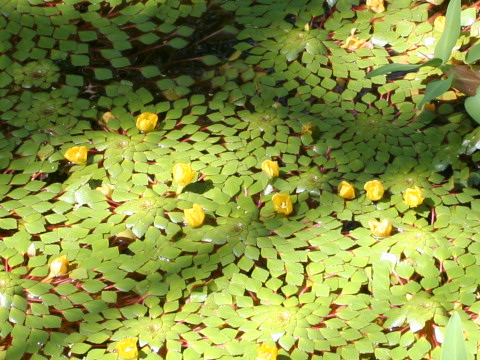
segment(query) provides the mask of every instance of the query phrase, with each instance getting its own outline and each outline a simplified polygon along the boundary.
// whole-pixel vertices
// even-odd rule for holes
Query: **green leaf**
[[[74,75],[66,75],[66,81],[67,85],[74,86],[83,86],[84,82],[83,78],[82,76]]]
[[[465,59],[466,63],[470,64],[480,59],[480,43],[479,43],[470,48],[468,51]]]
[[[212,66],[218,64],[220,61],[218,57],[214,55],[206,55],[201,58],[203,63],[208,66]]]
[[[3,229],[7,230],[16,229],[17,227],[17,220],[12,218],[3,218],[1,219],[0,220],[0,228]]]
[[[471,7],[461,11],[461,26],[464,27],[470,26],[475,22],[476,18],[476,9],[475,7]]]
[[[442,346],[442,351],[441,360],[468,360],[466,349],[465,342],[463,335],[460,316],[457,312],[454,312],[449,321],[446,329],[445,340],[444,344]]]
[[[144,77],[149,78],[161,75],[160,71],[157,66],[145,66],[140,69],[141,72]]]
[[[456,43],[460,35],[461,9],[461,0],[450,0],[448,7],[447,7],[445,28],[443,33],[435,48],[434,53],[435,57],[442,59],[442,63],[447,62],[451,55],[452,50]]]
[[[442,64],[442,60],[438,58],[433,58],[421,64],[399,64],[395,63],[386,65],[374,70],[366,75],[367,79],[380,75],[382,75],[393,72],[410,72],[415,71],[422,67],[427,66],[437,67]]]
[[[424,97],[418,106],[418,108],[422,108],[425,104],[434,99],[440,96],[448,90],[451,87],[454,77],[452,73],[447,79],[438,80],[430,82],[427,86]]]
[[[475,96],[469,97],[465,100],[464,104],[465,108],[468,113],[476,122],[480,124],[480,90],[479,92],[480,87],[479,87]]]
[[[95,78],[98,80],[104,80],[111,79],[113,76],[113,74],[111,70],[109,69],[99,68],[95,68],[97,69],[94,69]]]

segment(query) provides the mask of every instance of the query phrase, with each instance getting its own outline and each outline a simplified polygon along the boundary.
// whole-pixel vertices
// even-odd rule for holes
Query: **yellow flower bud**
[[[407,188],[404,195],[404,201],[408,206],[412,207],[416,207],[422,204],[424,199],[423,194],[423,193],[420,187],[416,186],[413,188]]]
[[[280,176],[279,175],[279,167],[277,162],[275,161],[270,160],[266,160],[262,162],[261,169],[271,178]]]
[[[198,227],[202,225],[204,221],[205,215],[205,214],[200,204],[194,203],[192,208],[184,209],[184,218],[188,225],[192,226],[193,227]]]
[[[115,346],[115,350],[117,351],[120,358],[126,360],[133,360],[138,358],[138,354],[137,341],[133,338],[128,337],[118,342]]]
[[[59,276],[64,275],[68,272],[68,269],[69,263],[66,255],[62,255],[62,256],[55,258],[50,265],[50,272],[49,277],[55,277]]]
[[[156,126],[158,121],[158,117],[156,114],[148,112],[143,112],[145,113],[140,114],[137,119],[136,121],[136,125],[139,130],[145,132],[153,131],[154,130]]]
[[[286,215],[288,215],[293,212],[293,207],[290,195],[287,194],[277,193],[272,196],[273,205],[276,212],[282,213]]]
[[[384,219],[380,222],[379,222],[375,220],[370,220],[369,219],[368,224],[372,233],[375,237],[389,237],[392,231],[392,225],[389,219]]]
[[[257,356],[255,360],[276,360],[277,356],[278,350],[275,346],[268,345],[267,343],[263,343],[257,350]]]
[[[65,152],[64,157],[69,161],[73,163],[79,164],[83,164],[87,162],[87,155],[88,149],[84,146],[75,146],[70,148]]]
[[[439,31],[442,32],[443,32],[445,28],[445,24],[446,18],[445,16],[438,16],[434,21],[434,28]]]
[[[352,184],[346,181],[343,181],[339,184],[338,189],[338,195],[345,199],[351,199],[355,198],[355,190]]]
[[[382,184],[379,180],[372,180],[367,182],[366,182],[364,186],[364,190],[366,191],[366,197],[371,200],[376,201],[381,199],[384,193],[384,188]]]
[[[384,0],[367,0],[366,3],[367,7],[372,11],[376,13],[381,13],[385,11],[384,2]]]
[[[110,198],[112,194],[114,189],[112,185],[106,183],[101,186],[94,189],[102,193],[105,197]]]
[[[174,165],[173,170],[173,179],[177,184],[177,195],[180,194],[184,187],[191,183],[196,173],[192,169],[191,164],[182,163],[178,163]]]

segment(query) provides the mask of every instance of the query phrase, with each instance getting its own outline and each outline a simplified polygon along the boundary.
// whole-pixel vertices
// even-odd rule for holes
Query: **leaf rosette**
[[[124,327],[118,330],[112,337],[112,339],[120,339],[127,336],[131,336],[138,337],[139,341],[139,347],[149,346],[154,352],[158,352],[165,344],[166,340],[178,339],[179,337],[178,332],[174,330],[176,329],[174,320],[175,314],[164,314],[159,317],[153,319],[146,317],[141,317],[137,319],[130,319],[123,322]]]
[[[47,59],[42,59],[38,61],[33,61],[23,66],[17,63],[13,63],[6,71],[13,77],[14,83],[20,85],[24,88],[38,87],[44,89],[50,88],[52,84],[58,80],[60,76],[59,69],[53,62]]]
[[[272,340],[279,343],[288,352],[295,344],[297,340],[296,338],[297,334],[309,329],[314,325],[318,325],[322,318],[314,313],[320,308],[315,303],[311,304],[294,306],[268,305],[261,305],[253,308],[253,315],[250,319],[257,331],[250,334],[252,336],[257,336],[257,341],[264,342]],[[251,330],[252,324],[246,326]]]
[[[9,272],[2,271],[0,274],[0,307],[7,309],[12,305],[13,297],[17,295],[21,295],[23,287],[21,285],[22,281],[20,276],[13,274]]]

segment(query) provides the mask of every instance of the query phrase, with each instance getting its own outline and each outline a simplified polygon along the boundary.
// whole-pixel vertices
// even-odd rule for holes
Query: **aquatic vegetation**
[[[476,5],[453,0],[446,4],[418,1],[250,1],[185,0],[122,1],[65,1],[21,0],[4,2],[0,14],[0,314],[0,358],[14,359],[293,359],[440,359],[442,348],[452,348],[449,329],[456,327],[455,344],[460,343],[458,317],[465,332],[465,350],[468,357],[478,356],[479,330],[478,271],[480,215],[480,131],[470,110],[476,107],[478,76],[473,67],[480,53],[476,38],[480,32]],[[440,32],[441,15],[446,17],[445,32]]]

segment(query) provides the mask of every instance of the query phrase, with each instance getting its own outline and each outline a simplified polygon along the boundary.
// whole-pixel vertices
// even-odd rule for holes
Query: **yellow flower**
[[[424,199],[423,194],[423,193],[420,187],[416,186],[413,188],[407,188],[404,195],[404,201],[408,206],[412,207],[416,207],[422,204]]]
[[[94,189],[102,193],[105,197],[110,198],[112,194],[114,189],[112,185],[106,183],[101,186]]]
[[[255,360],[276,360],[277,356],[278,350],[275,346],[268,345],[267,343],[262,343],[262,344],[257,350],[257,356]]]
[[[376,13],[381,13],[385,11],[384,2],[384,0],[367,0],[366,3],[367,7],[372,11]]]
[[[302,125],[302,127],[301,134],[305,134],[307,133],[311,135],[312,135],[313,131],[312,130],[312,122],[308,122],[307,124]]]
[[[279,166],[277,162],[275,161],[270,160],[266,160],[262,162],[261,169],[271,178],[280,176],[279,175]]]
[[[188,225],[192,226],[193,227],[198,227],[202,225],[204,221],[205,215],[205,214],[200,204],[194,203],[192,208],[190,208],[184,209],[184,218]]]
[[[392,225],[389,219],[384,219],[380,222],[379,222],[375,220],[370,220],[369,219],[368,224],[372,233],[375,237],[389,237],[392,231]]]
[[[445,22],[446,20],[445,16],[438,16],[434,21],[434,28],[439,31],[442,32],[444,31],[445,27]]]
[[[352,35],[348,37],[345,42],[341,47],[344,48],[349,49],[347,50],[353,51],[357,49],[362,47],[366,42],[366,40],[364,39],[360,39],[356,36]]]
[[[173,170],[173,179],[177,184],[177,195],[180,194],[184,187],[191,183],[196,173],[192,170],[191,165],[191,164],[182,163],[178,163],[174,165]]]
[[[115,117],[111,112],[107,112],[103,114],[102,118],[105,124],[109,124],[108,123],[110,120],[115,118]]]
[[[66,255],[62,255],[62,256],[55,258],[50,265],[50,272],[49,277],[55,277],[59,276],[64,275],[68,272],[68,267],[69,263]]]
[[[115,349],[118,353],[119,357],[125,360],[131,360],[136,359],[138,358],[138,354],[137,341],[133,338],[128,337],[116,343]]]
[[[276,212],[282,213],[286,215],[288,215],[293,212],[293,207],[290,195],[286,194],[277,193],[272,196],[273,205]]]
[[[83,164],[87,162],[87,148],[84,146],[75,146],[70,148],[65,152],[64,156],[68,161],[79,164]]]
[[[343,181],[339,184],[338,189],[338,195],[345,199],[351,199],[355,198],[355,190],[352,184],[346,181]]]
[[[364,190],[368,193],[366,193],[367,198],[371,200],[376,201],[381,199],[384,193],[384,188],[382,184],[379,180],[373,180],[366,182],[364,186]]]
[[[145,132],[153,131],[157,125],[158,117],[155,113],[145,112],[141,114],[138,117],[136,121],[136,125],[139,130]]]

